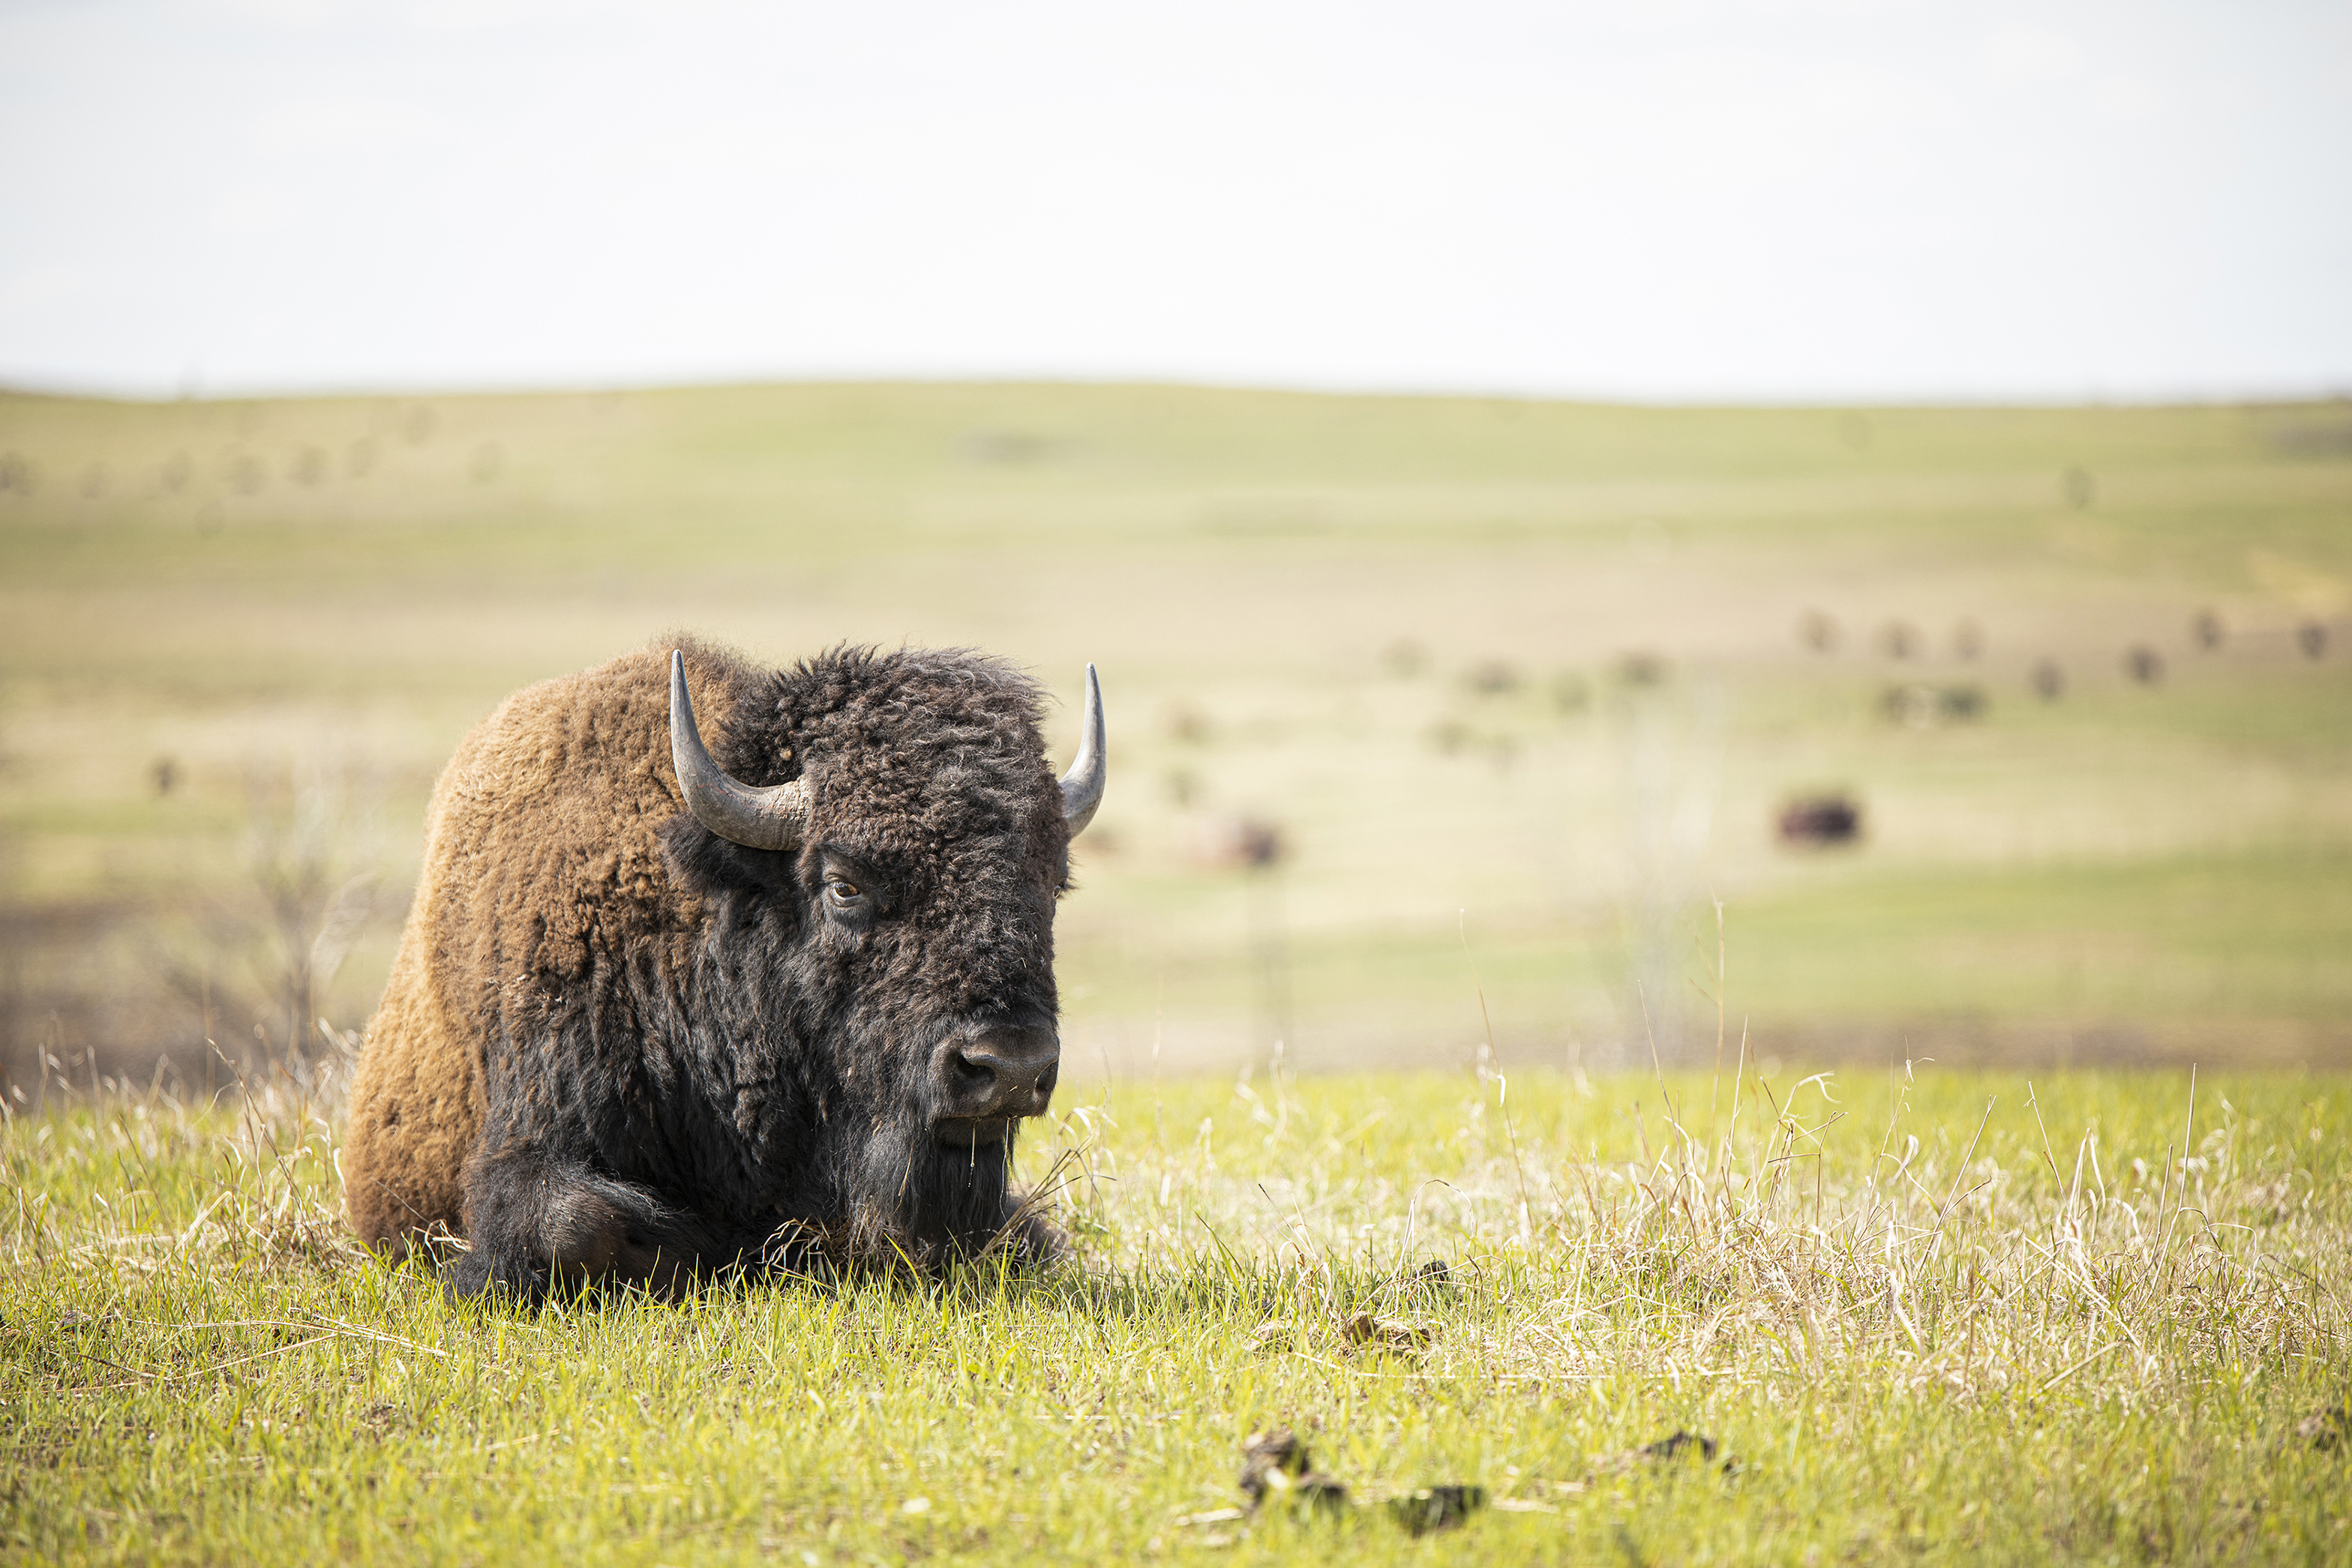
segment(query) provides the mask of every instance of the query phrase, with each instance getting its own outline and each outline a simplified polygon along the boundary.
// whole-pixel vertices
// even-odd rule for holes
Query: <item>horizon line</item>
[[[2352,378],[2311,384],[2207,384],[2126,392],[2088,390],[2076,393],[1882,391],[1841,396],[1824,390],[1745,396],[1554,390],[1481,383],[1348,383],[1171,376],[993,373],[967,375],[845,373],[631,377],[432,382],[394,377],[373,382],[236,383],[214,387],[194,379],[172,391],[93,378],[24,376],[0,371],[0,395],[154,406],[166,404],[360,401],[377,398],[478,399],[586,396],[793,388],[907,388],[1155,390],[1367,401],[1510,402],[1658,410],[2131,409],[2282,406],[2352,402]]]

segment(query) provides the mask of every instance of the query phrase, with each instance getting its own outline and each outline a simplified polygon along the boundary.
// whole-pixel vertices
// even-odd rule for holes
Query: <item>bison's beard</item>
[[[936,1275],[957,1266],[1001,1258],[1020,1266],[1044,1261],[1063,1250],[1061,1234],[1013,1192],[1009,1180],[1015,1134],[1010,1128],[1002,1142],[966,1148],[942,1145],[919,1124],[912,1127],[876,1126],[859,1146],[844,1150],[841,1167],[848,1177],[840,1195],[839,1220],[825,1226],[795,1221],[779,1231],[766,1250],[768,1263],[793,1272],[906,1270]]]
[[[919,1262],[943,1261],[957,1254],[971,1255],[989,1246],[1007,1217],[1012,1134],[993,1145],[959,1149],[937,1142],[923,1129],[878,1128],[863,1151],[861,1179],[854,1199],[852,1228],[866,1250],[903,1251]]]

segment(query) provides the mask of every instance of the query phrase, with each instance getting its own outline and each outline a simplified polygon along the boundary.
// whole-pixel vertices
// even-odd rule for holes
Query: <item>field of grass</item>
[[[449,1306],[429,1276],[359,1254],[338,1221],[331,1103],[280,1081],[205,1111],[128,1084],[14,1115],[0,1133],[0,1556],[35,1562],[831,1563],[1118,1561],[2338,1563],[2352,1558],[2352,1082],[2323,1074],[1887,1070],[1763,1076],[1734,1056],[1721,1076],[1471,1071],[1129,1081],[1066,1100],[1024,1146],[1024,1169],[1052,1188],[1075,1255],[1034,1275],[723,1285],[683,1304],[581,1300],[534,1314]],[[1235,1487],[1245,1437],[1287,1425],[1349,1495],[1328,1510],[1277,1490],[1253,1513]],[[1448,1484],[1484,1488],[1485,1505],[1443,1534],[1411,1533],[1414,1493]],[[1659,1452],[1676,1431],[1718,1446]]]
[[[0,393],[0,1557],[41,1561],[835,1562],[1340,1557],[1369,1562],[2352,1562],[2352,409],[2342,403],[2162,409],[1672,409],[1104,386],[783,386],[536,396],[130,404]],[[1112,786],[1059,917],[1066,1086],[1021,1156],[1075,1241],[1071,1259],[1032,1276],[722,1284],[687,1304],[583,1300],[535,1315],[449,1306],[429,1275],[359,1253],[338,1219],[335,1097],[414,883],[425,791],[459,735],[508,692],[688,626],[781,662],[842,640],[980,644],[1033,669],[1067,703],[1093,659],[1109,704]],[[1244,1510],[1235,1475],[1253,1428],[1290,1426],[1351,1500]],[[1775,841],[1782,803],[1826,789],[1863,804],[1859,844],[1802,852]],[[1460,1529],[1416,1538],[1396,1507],[1454,1483],[1487,1499]],[[1271,871],[1232,852],[1245,827],[1279,835]],[[1643,1449],[1681,1430],[1718,1445],[1711,1459]]]
[[[1728,1016],[1790,1061],[2352,1062],[2352,410],[2341,403],[2144,409],[1638,409],[1499,400],[1336,397],[1151,387],[833,385],[532,396],[131,404],[0,394],[0,1071],[33,1093],[41,1057],[144,1080],[164,1051],[189,1085],[366,1017],[414,877],[425,792],[459,734],[512,688],[692,626],[782,661],[843,639],[982,644],[1034,669],[1067,702],[1087,659],[1102,667],[1111,721],[1113,783],[1060,921],[1070,1065],[1092,1076],[1266,1061],[1278,1036],[1292,1064],[1460,1065],[1486,1038],[1473,993],[1483,985],[1501,1061],[1595,1070],[1697,1059],[1714,1032],[1717,901],[1729,941]],[[1852,790],[1867,813],[1859,848],[1803,855],[1773,841],[1780,803],[1822,787]],[[1279,830],[1280,869],[1254,874],[1218,851],[1244,820]],[[1973,718],[1898,696],[1904,687],[1976,694]],[[2043,660],[2062,669],[2063,695],[2044,702],[2029,678]],[[2124,673],[2135,646],[2162,661],[2151,685]],[[1820,650],[1797,635],[1809,612],[1835,635]]]

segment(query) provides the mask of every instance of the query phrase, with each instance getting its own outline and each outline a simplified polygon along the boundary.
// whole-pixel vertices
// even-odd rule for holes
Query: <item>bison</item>
[[[457,1298],[503,1291],[530,1301],[595,1281],[675,1294],[712,1275],[874,1260],[933,1269],[998,1245],[1015,1258],[1048,1255],[1059,1239],[1009,1187],[1016,1124],[1047,1109],[1059,1061],[1052,927],[1073,838],[1095,813],[1107,783],[1103,719],[1092,665],[1078,757],[1058,783],[1044,755],[1038,687],[1005,664],[968,652],[841,648],[781,672],[689,642],[665,658],[652,649],[518,692],[468,735],[441,776],[429,808],[423,873],[383,1002],[362,1046],[340,1162],[350,1222],[365,1241],[396,1256],[464,1239],[445,1281]]]

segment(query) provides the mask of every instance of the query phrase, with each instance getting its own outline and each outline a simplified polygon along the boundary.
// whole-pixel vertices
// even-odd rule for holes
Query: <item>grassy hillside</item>
[[[1061,921],[1072,1067],[1113,1071],[1265,1057],[1278,1035],[1291,1063],[1462,1061],[1491,1032],[1501,1056],[1569,1065],[1712,1058],[1718,1025],[1783,1056],[2318,1061],[2352,1055],[2352,411],[2344,405],[2077,410],[1644,410],[1495,400],[1348,398],[1145,387],[796,386],[547,396],[147,404],[0,396],[0,1043],[21,1086],[39,1051],[118,1071],[276,1051],[317,1013],[354,1027],[380,983],[416,857],[424,793],[457,737],[509,689],[690,626],[781,661],[843,639],[981,644],[1030,667],[1070,700],[1084,660],[1101,665],[1113,729],[1113,786]],[[1866,811],[1858,848],[1792,853],[1770,831],[1784,799],[1819,787],[1852,790]],[[1231,863],[1241,821],[1276,828],[1286,853],[1272,873]],[[2136,646],[2162,663],[2152,684],[2126,674]],[[2033,690],[2042,661],[2063,675],[2054,702]]]

